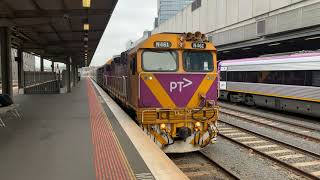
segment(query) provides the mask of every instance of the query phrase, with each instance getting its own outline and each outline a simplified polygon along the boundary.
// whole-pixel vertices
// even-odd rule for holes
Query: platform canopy
[[[20,48],[26,52],[32,52],[42,56],[47,59],[59,62],[65,62],[70,56],[73,61],[81,67],[90,64],[92,58],[96,48],[107,25],[118,0],[0,0],[0,27],[10,27],[12,34],[11,42],[13,47]]]

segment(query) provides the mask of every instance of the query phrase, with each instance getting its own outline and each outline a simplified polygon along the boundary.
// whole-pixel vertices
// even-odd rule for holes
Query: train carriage
[[[303,53],[281,56],[276,56],[255,58],[223,61],[219,64],[221,77],[220,88],[220,98],[234,102],[240,102],[249,105],[254,105],[271,108],[283,111],[286,111],[303,114],[311,116],[320,117],[320,53],[313,52],[315,53]]]
[[[195,34],[187,34],[167,33],[157,34],[153,35],[146,40],[130,50],[122,53],[118,61],[114,59],[112,63],[116,64],[109,71],[104,73],[104,78],[106,82],[104,88],[109,94],[134,114],[137,121],[143,130],[166,152],[187,152],[196,151],[207,145],[214,140],[217,134],[216,124],[218,117],[218,108],[216,104],[218,95],[218,80],[216,50],[214,46],[207,40],[203,34],[198,32]]]

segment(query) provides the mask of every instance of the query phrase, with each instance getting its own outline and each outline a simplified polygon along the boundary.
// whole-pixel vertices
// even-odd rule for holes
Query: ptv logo
[[[172,92],[178,90],[180,92],[182,92],[183,89],[193,84],[193,82],[185,78],[181,79],[184,81],[172,82],[170,82],[170,92]]]

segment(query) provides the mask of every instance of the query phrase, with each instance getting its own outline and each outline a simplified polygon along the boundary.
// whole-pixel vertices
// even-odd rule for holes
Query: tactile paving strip
[[[128,179],[135,179],[133,172],[127,160],[116,136],[106,114],[103,109],[94,90],[92,83],[87,79],[87,85],[89,102],[90,118],[92,135],[92,139],[94,154],[94,163],[96,175],[96,180],[104,180],[109,179],[113,180]]]

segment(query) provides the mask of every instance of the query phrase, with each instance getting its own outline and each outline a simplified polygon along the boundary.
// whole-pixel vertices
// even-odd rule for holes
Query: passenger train
[[[316,117],[320,117],[320,53],[312,52],[314,53],[301,53],[289,55],[243,59],[223,61],[219,63],[220,75],[220,99],[227,100],[233,102],[240,102],[249,105],[253,105],[271,108],[279,110],[302,114]]]
[[[217,133],[218,105],[217,107],[218,89],[218,72],[216,50],[203,34],[197,32],[193,34],[162,33],[153,35],[133,48],[114,57],[97,70],[96,81],[108,94],[132,114],[144,132],[166,153],[179,153],[195,151],[199,150],[215,140]]]

